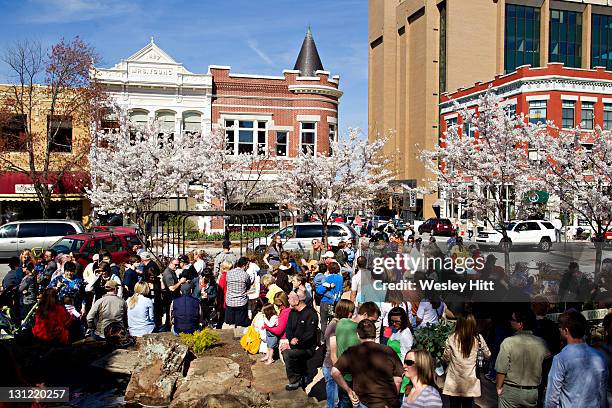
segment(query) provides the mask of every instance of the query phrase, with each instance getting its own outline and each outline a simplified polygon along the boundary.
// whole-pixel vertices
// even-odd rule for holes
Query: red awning
[[[68,194],[84,194],[84,188],[89,185],[89,174],[84,172],[72,172],[70,173],[65,173],[59,182],[56,185],[57,178],[57,174],[52,174],[49,178],[49,184],[55,184],[53,189],[52,193],[61,195]],[[0,172],[0,195],[17,195],[30,194],[34,193],[32,180],[28,175],[17,172]]]

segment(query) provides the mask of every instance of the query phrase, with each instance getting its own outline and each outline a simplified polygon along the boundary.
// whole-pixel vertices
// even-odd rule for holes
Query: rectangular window
[[[575,102],[571,101],[563,100],[562,103],[562,128],[567,129],[571,129],[574,127],[575,107]]]
[[[288,144],[288,132],[284,131],[277,131],[276,134],[276,156],[287,156]]]
[[[547,104],[546,100],[538,100],[534,101],[529,101],[529,122],[533,124],[545,123],[547,115]]]
[[[300,122],[300,137],[301,151],[305,154],[315,155],[316,149],[316,122]]]
[[[550,16],[549,53],[549,62],[562,62],[567,67],[581,67],[582,29],[582,13],[564,10],[558,10],[550,9]]]
[[[50,148],[50,152],[61,152],[68,153],[72,151],[72,120],[70,116],[47,115],[47,133],[50,140],[51,138]]]
[[[506,73],[514,71],[519,66],[528,64],[534,67],[538,67],[540,63],[540,9],[538,8],[519,5],[506,4],[505,17],[504,69]]]
[[[604,130],[612,130],[612,104],[604,104],[603,121]]]
[[[516,115],[516,104],[508,104],[504,106],[503,109],[507,117],[511,119],[515,117]]]
[[[330,157],[333,153],[332,144],[333,142],[337,142],[337,129],[335,124],[329,124],[329,155]]]
[[[266,154],[267,129],[267,122],[255,120],[225,120],[225,129],[227,148],[228,154]]]
[[[26,135],[27,134],[26,127],[27,115],[11,115],[0,127],[0,149],[11,152],[24,152],[27,150]]]
[[[468,122],[464,122],[463,127],[463,136],[468,136],[466,137],[474,138],[475,132],[475,126],[471,124]]]
[[[596,14],[592,14],[591,37],[591,68],[595,68],[597,66],[603,66],[607,70],[612,70],[612,16]]]
[[[592,130],[594,125],[594,102],[582,102],[581,115],[581,128],[587,130]]]

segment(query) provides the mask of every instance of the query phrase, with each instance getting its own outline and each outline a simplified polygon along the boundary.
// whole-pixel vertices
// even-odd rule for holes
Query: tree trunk
[[[601,269],[603,247],[605,243],[605,237],[603,233],[598,232],[595,235],[593,242],[595,246],[596,253],[595,266],[594,278],[594,282],[597,282]]]
[[[48,194],[44,192],[43,193],[39,200],[42,212],[42,218],[44,219],[48,219],[50,214],[50,210],[51,202],[50,193]]]
[[[322,220],[322,240],[325,251],[327,251],[328,245],[328,229],[327,220]]]

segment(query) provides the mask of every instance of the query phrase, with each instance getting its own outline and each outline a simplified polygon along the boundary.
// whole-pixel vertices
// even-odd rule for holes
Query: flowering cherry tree
[[[388,158],[382,157],[381,153],[386,140],[379,139],[372,143],[360,138],[361,134],[358,129],[349,129],[348,138],[338,142],[331,142],[331,155],[300,151],[295,159],[287,162],[284,171],[280,173],[279,185],[283,188],[279,198],[282,203],[288,206],[297,208],[307,214],[314,214],[323,223],[323,239],[326,244],[329,218],[332,213],[347,209],[362,209],[368,206],[378,193],[388,190],[393,173],[388,169],[390,162]]]
[[[596,250],[596,257],[595,274],[599,274],[602,258],[602,246],[605,239],[605,234],[611,229],[612,211],[612,132],[597,127],[592,134],[585,134],[578,128],[572,131],[556,131],[552,134],[534,133],[530,143],[539,151],[542,160],[536,163],[536,169],[542,177],[538,180],[541,186],[558,197],[563,211],[579,215],[588,222],[594,233],[594,239]]]
[[[101,213],[121,213],[134,217],[134,221],[141,223],[143,212],[149,210],[162,199],[174,194],[187,194],[188,185],[199,173],[201,162],[197,161],[201,155],[203,139],[199,133],[186,132],[178,134],[165,134],[157,122],[143,126],[132,126],[124,112],[119,117],[120,127],[113,131],[103,130],[95,132],[89,157],[92,187],[86,191],[93,206]]]
[[[212,130],[209,136],[203,140],[202,150],[205,154],[204,161],[196,178],[197,182],[204,186],[204,191],[198,197],[214,208],[216,207],[224,210],[233,209],[242,210],[254,200],[261,196],[270,186],[263,181],[264,176],[274,169],[267,150],[248,153],[235,154],[232,145],[228,146],[225,130],[234,131],[230,128],[226,129],[220,127]],[[229,217],[225,218],[225,237],[229,240]]]
[[[459,200],[467,211],[477,218],[485,221],[502,234],[502,248],[505,254],[505,268],[509,270],[509,254],[510,242],[506,229],[506,217],[507,193],[510,187],[514,192],[516,205],[521,206],[524,193],[531,189],[529,182],[534,177],[529,162],[527,148],[530,137],[537,129],[527,123],[522,115],[517,115],[505,111],[500,98],[489,89],[477,102],[477,116],[466,109],[460,111],[463,120],[471,125],[478,133],[473,137],[461,133],[457,125],[450,126],[438,145],[432,151],[421,151],[421,159],[434,177],[429,182],[429,192],[436,189]]]
[[[230,207],[242,209],[252,201],[262,195],[268,186],[262,182],[266,173],[275,170],[268,151],[259,151],[258,154],[248,153],[235,154],[228,146],[224,128],[216,128],[211,132],[210,136],[203,139],[201,149],[205,153],[204,162],[200,168],[197,178],[205,187],[204,198],[213,206]],[[217,203],[212,203],[213,199],[217,199]]]

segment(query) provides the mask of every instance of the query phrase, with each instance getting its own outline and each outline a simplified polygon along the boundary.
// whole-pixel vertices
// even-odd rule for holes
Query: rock
[[[118,349],[95,361],[91,365],[92,367],[104,369],[110,372],[122,374],[131,374],[138,366],[141,362],[141,357],[138,352],[133,350]]]
[[[212,394],[202,397],[198,397],[198,399],[185,402],[178,402],[171,405],[172,408],[249,408],[263,406],[259,404],[255,405],[250,398],[243,396],[223,394]]]
[[[239,377],[239,365],[230,359],[222,357],[213,357],[203,356],[192,361],[186,377],[181,380],[173,399],[171,408],[199,406],[242,407],[241,403],[248,403],[243,406],[258,406],[266,402],[267,396],[251,389],[249,381]],[[223,398],[227,398],[228,405],[214,405],[219,401],[227,401]]]
[[[166,406],[170,404],[177,382],[181,378],[185,360],[189,350],[178,338],[169,333],[145,335],[139,343],[140,349],[138,353],[139,357],[139,364],[135,367],[125,393],[125,401],[130,404],[135,403],[146,405]]]

